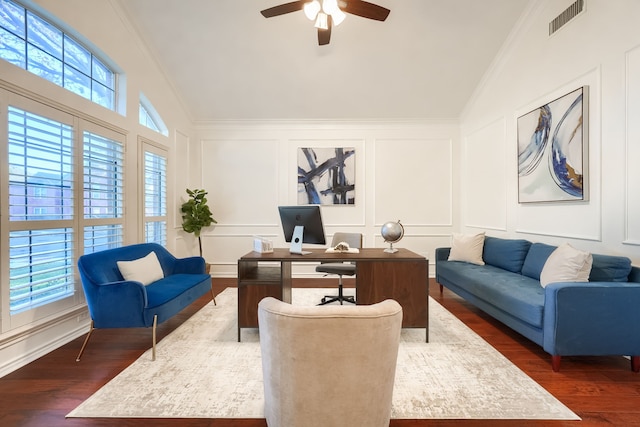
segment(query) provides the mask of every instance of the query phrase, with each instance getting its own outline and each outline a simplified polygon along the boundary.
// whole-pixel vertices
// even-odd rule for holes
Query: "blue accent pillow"
[[[600,281],[626,282],[631,271],[631,260],[625,257],[593,254],[593,263],[589,279],[591,282]]]
[[[523,266],[523,263],[532,243],[523,239],[505,239],[486,236],[484,244],[483,259],[485,263],[491,265],[516,273],[520,273]]]
[[[550,254],[558,247],[541,243],[532,243],[523,264],[521,273],[526,276],[530,277],[537,280],[540,280],[540,275],[547,259],[550,255]]]

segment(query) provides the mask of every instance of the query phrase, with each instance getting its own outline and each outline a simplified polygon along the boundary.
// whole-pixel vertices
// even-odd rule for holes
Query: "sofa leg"
[[[552,364],[552,370],[555,372],[559,372],[560,368],[561,356],[559,355],[553,355],[551,356]]]
[[[157,317],[157,313],[154,317],[152,329],[152,361],[156,361],[156,337]]]
[[[632,371],[637,373],[640,372],[640,356],[636,355],[637,356],[632,356],[630,357],[631,361],[631,367]]]
[[[213,287],[211,287],[211,291],[212,299],[214,303],[214,305],[217,305],[214,292],[213,289]]]
[[[78,355],[77,354],[76,362],[79,362],[81,358],[86,347],[90,337],[94,329],[94,324],[92,319],[91,321],[89,331],[85,339]]]
[[[444,293],[443,292],[443,286],[444,285],[440,284],[439,285],[440,294]]]

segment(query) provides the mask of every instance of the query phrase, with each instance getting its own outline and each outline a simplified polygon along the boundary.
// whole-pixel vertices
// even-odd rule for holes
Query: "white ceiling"
[[[369,0],[392,11],[384,23],[351,15],[339,26],[333,29],[329,46],[318,46],[315,28],[302,11],[267,19],[259,11],[291,0],[118,0],[176,90],[194,120],[258,119],[430,119],[457,118],[530,0]]]

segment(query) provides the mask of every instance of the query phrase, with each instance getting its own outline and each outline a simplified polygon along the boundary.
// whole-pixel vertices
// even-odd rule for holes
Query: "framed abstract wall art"
[[[569,201],[588,201],[588,86],[584,86],[541,106],[517,118],[518,156],[518,203]]]
[[[298,148],[298,171],[297,180],[298,204],[343,205],[355,205],[355,148],[336,147],[338,148]]]

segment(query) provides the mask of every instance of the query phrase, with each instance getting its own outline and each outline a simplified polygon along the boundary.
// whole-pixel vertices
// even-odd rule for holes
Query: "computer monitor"
[[[285,241],[290,243],[290,253],[303,254],[309,253],[302,250],[302,243],[316,244],[320,244],[324,245],[326,243],[320,208],[318,205],[305,205],[301,206],[280,206],[278,207],[284,233]]]

